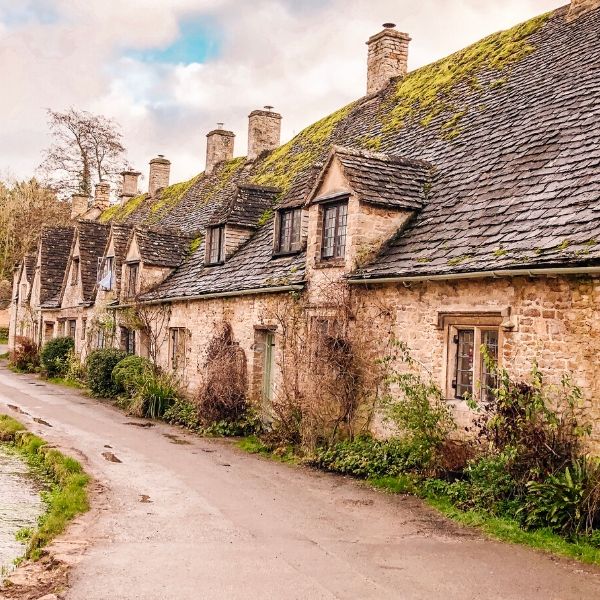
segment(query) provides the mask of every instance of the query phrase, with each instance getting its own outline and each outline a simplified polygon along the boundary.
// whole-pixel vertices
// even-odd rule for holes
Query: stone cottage
[[[124,173],[124,195],[120,203],[98,212],[96,226],[106,232],[95,247],[95,281],[92,255],[87,260],[86,285],[72,284],[76,260],[84,260],[79,243],[95,212],[76,223],[59,299],[30,301],[27,258],[16,274],[10,336],[18,332],[24,308],[29,306],[51,322],[82,320],[110,323],[111,341],[139,354],[152,353],[163,368],[175,371],[192,395],[202,380],[208,344],[224,321],[247,360],[250,396],[267,404],[286,384],[281,367],[284,333],[277,315],[293,313],[299,301],[313,331],[334,326],[337,311],[332,286],[343,284],[345,292],[364,307],[353,324],[372,333],[371,341],[398,338],[432,374],[459,416],[468,413],[464,395],[484,393],[492,379],[480,350],[484,345],[498,362],[518,377],[526,375],[534,360],[552,382],[570,372],[583,391],[592,421],[600,422],[600,387],[595,360],[600,350],[600,71],[600,1],[573,0],[570,5],[489,37],[432,65],[407,73],[410,37],[389,25],[368,40],[367,95],[305,129],[285,145],[279,143],[281,116],[268,107],[249,113],[247,156],[234,158],[235,134],[220,126],[207,134],[206,170],[186,183],[169,185],[169,161],[161,156],[151,161],[148,193],[137,195],[137,173]],[[149,334],[126,318],[132,306],[160,315],[160,330]],[[43,317],[27,332],[41,341],[48,331]],[[78,345],[81,351],[106,343],[103,334]],[[600,423],[594,427],[593,441],[600,445]],[[61,332],[77,335],[70,324]]]

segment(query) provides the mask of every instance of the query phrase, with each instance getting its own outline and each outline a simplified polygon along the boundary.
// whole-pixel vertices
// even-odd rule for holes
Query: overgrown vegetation
[[[28,432],[22,424],[6,415],[0,414],[0,442],[12,444],[24,457],[30,466],[41,471],[48,479],[51,485],[49,490],[41,493],[48,510],[40,517],[37,527],[33,529],[24,529],[19,532],[19,539],[27,542],[26,558],[35,560],[40,558],[42,549],[55,537],[64,531],[69,522],[78,515],[88,510],[89,506],[87,487],[89,479],[77,461],[48,446],[42,439]]]
[[[115,348],[96,349],[88,355],[86,362],[87,384],[91,393],[96,396],[106,398],[112,398],[118,395],[120,389],[115,383],[112,376],[113,370],[117,364],[128,355],[125,351]]]
[[[14,347],[9,356],[10,365],[16,372],[31,373],[36,371],[39,366],[39,354],[37,344],[29,338],[24,336],[15,337]]]
[[[71,353],[73,353],[75,345],[73,339],[69,337],[58,337],[50,340],[44,345],[40,353],[40,362],[46,376],[50,378],[63,377],[68,371]]]

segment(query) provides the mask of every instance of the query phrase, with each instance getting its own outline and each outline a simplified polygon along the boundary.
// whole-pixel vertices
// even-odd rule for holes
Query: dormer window
[[[224,226],[218,226],[216,227],[212,227],[207,229],[206,249],[205,262],[208,265],[216,265],[224,262],[224,246],[225,230]]]
[[[301,209],[286,209],[278,212],[275,246],[275,252],[278,254],[286,254],[298,252],[301,248],[301,220],[302,218]]]
[[[139,267],[139,263],[129,263],[127,266],[127,280],[126,291],[127,297],[134,297],[137,293],[137,288]]]
[[[103,291],[108,291],[113,289],[114,274],[114,256],[108,256],[102,261],[101,267],[98,271],[98,280],[99,286]]]
[[[321,258],[325,260],[336,259],[340,259],[344,257],[346,244],[346,234],[348,203],[346,201],[333,204],[325,205],[322,211],[322,233]]]
[[[72,269],[71,276],[71,285],[75,285],[78,283],[79,271],[79,266],[80,262],[78,257],[74,258],[73,259]]]

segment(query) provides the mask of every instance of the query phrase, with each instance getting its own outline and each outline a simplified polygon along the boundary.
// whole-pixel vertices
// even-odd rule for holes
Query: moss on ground
[[[77,461],[48,446],[45,441],[26,430],[25,426],[8,415],[0,414],[0,442],[11,444],[25,459],[30,466],[40,470],[49,479],[51,486],[50,490],[42,494],[47,507],[46,512],[40,517],[37,528],[21,530],[18,535],[19,539],[27,543],[26,558],[37,560],[41,555],[41,550],[54,538],[64,531],[69,522],[78,515],[87,511],[89,507],[87,488],[89,479]]]

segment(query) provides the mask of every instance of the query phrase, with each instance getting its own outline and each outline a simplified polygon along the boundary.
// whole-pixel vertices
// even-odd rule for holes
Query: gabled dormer
[[[23,259],[20,264],[17,274],[14,287],[13,296],[14,300],[21,306],[26,306],[30,305],[31,299],[31,294],[33,287],[33,283],[35,276],[36,258],[36,254],[28,254]]]
[[[210,266],[221,264],[229,258],[246,242],[271,214],[272,208],[280,191],[278,188],[260,186],[249,184],[239,184],[231,200],[222,204],[214,213],[206,228],[205,257],[205,265]]]
[[[135,228],[131,234],[128,242],[122,267],[120,291],[120,297],[123,302],[127,302],[160,283],[180,265],[190,251],[194,237],[177,231],[161,230],[146,228]]]
[[[62,284],[60,308],[68,308],[91,305],[94,299],[97,280],[99,259],[103,254],[108,239],[109,227],[96,222],[80,220],[77,224]]]
[[[308,210],[308,250],[307,263],[310,268],[335,268],[347,272],[358,268],[367,261],[425,205],[431,185],[432,165],[422,161],[334,146],[306,202]]]
[[[122,274],[122,268],[132,230],[129,226],[117,224],[113,224],[111,227],[106,247],[103,254],[99,259],[97,278],[98,280],[96,296],[96,302],[106,302],[118,297],[121,288]]]

